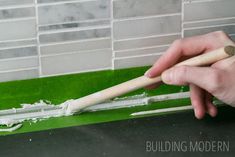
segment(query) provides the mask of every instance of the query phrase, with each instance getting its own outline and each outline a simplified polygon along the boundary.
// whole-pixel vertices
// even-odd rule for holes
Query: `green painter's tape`
[[[138,67],[140,68],[135,68],[119,70],[112,71],[112,70],[85,73],[68,75],[35,79],[0,83],[0,109],[6,109],[16,107],[20,107],[20,104],[25,103],[32,103],[36,102],[40,100],[46,100],[50,101],[54,104],[59,104],[69,99],[76,99],[103,89],[120,83],[142,75],[149,67]],[[8,133],[0,133],[0,135],[4,135],[11,134],[28,132],[73,126],[104,122],[118,120],[127,119],[131,118],[129,114],[140,111],[145,110],[160,108],[164,108],[172,106],[188,105],[190,100],[170,100],[172,101],[160,102],[146,106],[104,111],[95,112],[91,113],[85,113],[68,117],[52,118],[35,123],[31,122],[25,122],[22,128],[14,132]],[[137,91],[130,93],[124,96],[140,94],[146,92],[149,96],[163,94],[180,92],[183,89],[180,87],[163,85],[156,90],[147,90],[141,89]],[[183,91],[187,91],[188,89],[184,87]]]

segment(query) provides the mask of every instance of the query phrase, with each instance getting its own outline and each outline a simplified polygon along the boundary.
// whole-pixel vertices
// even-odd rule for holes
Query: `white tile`
[[[114,68],[117,69],[121,69],[125,68],[136,67],[152,65],[160,56],[160,54],[154,54],[156,55],[142,56],[138,57],[126,58],[115,59],[114,62]]]
[[[33,7],[23,7],[23,8],[7,9],[0,9],[0,20],[11,19],[18,18],[31,17],[35,16],[35,8]]]
[[[217,18],[230,17],[234,17],[235,15],[234,7],[235,5],[235,1],[233,0],[215,0],[217,1],[212,1],[202,2],[204,1],[193,3],[185,3],[184,6],[184,21],[205,20],[206,19]]]
[[[230,38],[235,42],[235,34],[231,35],[230,34]]]
[[[59,44],[61,43],[51,45],[41,46],[41,54],[44,55],[58,54],[65,53],[74,52],[85,51],[89,50],[100,49],[111,48],[111,39],[109,38],[105,39],[96,40],[84,41],[78,41],[65,43]]]
[[[207,21],[193,22],[193,23],[191,22],[187,23],[187,22],[183,24],[183,28],[187,28],[198,27],[209,26],[218,25],[222,25],[235,23],[235,17],[233,18],[225,19],[213,20]]]
[[[114,18],[120,19],[121,18],[135,17],[142,16],[156,15],[174,13],[180,13],[181,11],[181,0],[115,0],[113,3],[114,8],[113,9],[114,14]]]
[[[88,52],[84,52],[78,53],[69,54],[53,56],[42,57],[41,59],[42,63],[42,74],[45,75],[61,74],[66,73],[72,73],[82,71],[88,71],[98,69],[107,68],[111,68],[111,65],[112,53],[110,49],[103,49],[105,50],[100,50]]]
[[[38,65],[38,57],[32,57],[28,58],[22,58],[18,59],[4,60],[0,60],[0,71],[14,70],[19,69],[30,68],[39,66]]]
[[[15,80],[21,80],[28,79],[37,78],[38,76],[38,69],[32,69],[30,70],[26,70],[18,71],[8,72],[0,73],[0,82],[10,81]]]
[[[0,50],[0,59],[13,58],[23,57],[30,56],[37,56],[38,52],[37,51],[37,47],[35,46],[31,47],[16,48],[10,49]]]
[[[169,46],[157,46],[159,47],[145,48],[141,49],[127,50],[115,52],[115,57],[128,57],[132,56],[145,55],[158,53],[162,53],[166,51],[167,50]]]
[[[118,21],[114,22],[114,39],[117,40],[131,38],[141,37],[166,34],[181,32],[181,17],[180,15],[176,15],[174,16],[168,16],[149,18],[145,19],[131,20]]]
[[[17,47],[32,45],[35,45],[35,47],[37,43],[36,39],[27,39],[25,40],[18,40],[14,41],[0,42],[0,51],[2,48]]]
[[[34,0],[1,0],[0,3],[1,8],[3,6],[20,5],[29,4],[34,4]]]
[[[137,48],[148,47],[160,45],[166,45],[170,44],[175,40],[181,38],[181,36],[180,34],[176,34],[174,35],[170,35],[155,37],[142,38],[138,39],[134,39],[119,41],[115,41],[114,44],[114,50],[119,50],[132,49]]]
[[[59,30],[71,28],[84,28],[94,26],[110,26],[110,20],[97,20],[99,21],[94,21],[78,22],[72,22],[60,24],[50,25],[44,26],[40,26],[39,29],[40,32],[54,30]]]
[[[111,35],[111,33],[110,28],[101,28],[99,29],[93,29],[77,31],[63,32],[56,33],[50,34],[43,34],[39,36],[39,39],[42,44],[45,43],[51,43],[60,42],[69,41],[80,40],[84,40],[98,38],[110,37]]]
[[[226,26],[220,26],[210,27],[204,28],[192,29],[188,29],[184,30],[184,37],[188,37],[192,36],[205,34],[216,31],[221,31],[221,30],[228,34],[234,34],[235,32],[235,25],[230,25]]]
[[[110,16],[110,0],[98,0],[94,1],[89,1],[83,2],[69,3],[54,5],[44,6],[40,6],[38,10],[39,18],[39,24],[42,25],[60,23],[75,21],[90,20],[96,19],[109,18]]]
[[[8,40],[12,40],[28,38],[35,38],[36,36],[36,20],[24,20],[22,21],[14,21],[4,22],[0,23],[0,41]]]

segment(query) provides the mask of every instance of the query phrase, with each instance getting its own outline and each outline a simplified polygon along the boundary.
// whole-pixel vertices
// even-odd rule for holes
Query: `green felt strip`
[[[69,99],[76,99],[81,97],[95,92],[131,79],[140,76],[144,74],[148,67],[138,67],[140,68],[135,68],[119,70],[112,71],[112,70],[84,73],[60,76],[36,79],[17,81],[0,83],[0,109],[6,109],[16,107],[14,108],[20,107],[20,104],[25,103],[32,103],[36,102],[40,100],[46,100],[50,101],[54,104],[59,104]],[[188,105],[190,100],[170,100],[172,101],[160,102],[146,106],[129,108],[105,111],[94,112],[90,113],[85,113],[68,117],[52,118],[35,123],[31,122],[25,122],[22,128],[14,132],[10,133],[0,133],[0,135],[5,135],[10,134],[30,132],[35,131],[46,130],[56,128],[90,124],[95,123],[103,122],[133,118],[128,115],[130,114],[139,111],[160,108],[164,108],[174,106]],[[163,85],[155,90],[147,90],[141,89],[123,96],[127,96],[139,94],[146,92],[149,96],[163,94],[174,93],[182,91],[182,87],[170,86]],[[183,88],[183,91],[187,91],[187,88]]]

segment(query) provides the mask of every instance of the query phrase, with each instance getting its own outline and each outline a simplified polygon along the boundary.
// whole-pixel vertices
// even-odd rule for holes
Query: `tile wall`
[[[151,65],[168,47],[176,39],[210,32],[218,30],[222,30],[226,32],[235,40],[235,0],[0,0],[0,82],[6,81],[50,76],[109,69],[115,69]]]

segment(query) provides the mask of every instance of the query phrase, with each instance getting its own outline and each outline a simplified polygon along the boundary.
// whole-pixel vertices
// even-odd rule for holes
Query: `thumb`
[[[218,88],[222,82],[223,74],[221,70],[209,67],[201,67],[183,66],[178,66],[171,68],[162,73],[161,78],[162,76],[162,81],[167,84],[178,85],[183,85],[194,84],[206,90],[211,93],[215,93],[213,92],[218,89]]]

